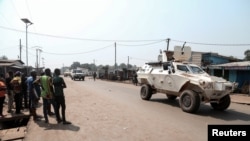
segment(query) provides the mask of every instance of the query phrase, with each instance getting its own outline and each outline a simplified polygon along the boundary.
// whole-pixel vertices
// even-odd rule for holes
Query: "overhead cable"
[[[73,37],[63,36],[53,35],[47,34],[43,34],[39,33],[29,32],[29,34],[37,35],[42,36],[51,37],[58,38],[69,39],[76,40],[89,41],[104,42],[142,42],[155,41],[164,40],[166,39],[162,39],[148,40],[110,40],[100,39],[96,39],[80,38]],[[13,31],[20,32],[26,32],[24,31],[20,30],[6,27],[2,26],[0,26],[0,28]]]
[[[161,40],[149,43],[141,44],[135,44],[133,45],[129,44],[131,45],[126,44],[122,44],[118,43],[117,45],[124,46],[143,46],[155,44],[165,41],[165,39],[164,39],[162,40]]]
[[[97,51],[107,48],[113,46],[113,45],[114,44],[110,45],[100,48],[88,51],[84,52],[70,53],[55,53],[43,51],[43,53],[51,54],[56,55],[73,55],[80,54],[84,54]]]
[[[189,44],[205,45],[212,46],[250,46],[250,44],[226,44],[212,43],[207,43],[193,42],[184,41],[176,40],[172,40],[171,38],[171,41],[180,42],[181,43],[185,43],[185,42]]]
[[[55,35],[45,34],[30,32],[28,33],[31,34],[35,35],[44,36],[58,38],[68,39],[77,40],[87,41],[104,42],[146,42],[151,41],[160,42],[164,40],[165,41],[166,39],[147,40],[113,40],[97,39],[80,38],[73,37],[61,36]],[[195,42],[183,41],[171,39],[171,41],[184,43],[185,42],[189,44],[205,45],[216,46],[250,46],[250,43],[243,44],[239,43],[241,44],[227,44],[211,43],[205,43]],[[0,26],[0,28],[8,30],[10,30],[18,32],[25,32],[25,31],[14,29],[2,26]],[[128,46],[133,46],[133,45],[130,45],[121,44],[119,45]],[[134,46],[143,46],[141,45],[134,45]],[[149,44],[151,44],[150,42]],[[147,45],[146,43],[145,45]]]
[[[13,7],[14,8],[16,13],[17,13],[18,18],[21,19],[20,15],[17,10],[15,4],[14,5],[13,0],[11,0],[11,3]]]

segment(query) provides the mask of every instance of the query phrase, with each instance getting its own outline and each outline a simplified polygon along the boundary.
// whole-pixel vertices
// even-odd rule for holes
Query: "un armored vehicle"
[[[198,66],[184,61],[189,59],[191,55],[191,47],[175,47],[174,52],[173,58],[169,59],[167,56],[167,51],[161,52],[159,56],[157,62],[151,62],[147,63],[140,68],[137,72],[137,77],[138,81],[141,85],[140,95],[143,100],[149,100],[153,94],[160,93],[166,94],[167,98],[171,100],[175,100],[178,96],[179,100],[179,104],[181,108],[184,112],[193,113],[197,112],[200,106],[201,102],[207,103],[209,102],[213,109],[222,111],[227,109],[230,105],[231,102],[230,95],[237,86],[237,84],[226,80],[220,77],[211,76]]]

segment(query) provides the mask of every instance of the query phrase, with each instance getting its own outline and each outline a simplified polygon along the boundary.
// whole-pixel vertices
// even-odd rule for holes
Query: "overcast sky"
[[[26,64],[26,43],[25,24],[19,19],[27,18],[35,24],[28,26],[28,64],[35,67],[36,59],[36,47],[42,50],[40,61],[40,66],[44,66],[53,69],[57,67],[70,66],[73,62],[78,61],[82,64],[87,63],[94,63],[97,65],[114,65],[115,61],[115,41],[116,43],[116,61],[118,64],[123,63],[129,63],[133,65],[142,66],[145,62],[156,60],[160,50],[164,50],[167,48],[166,39],[171,38],[169,49],[173,50],[175,45],[182,45],[186,42],[186,46],[190,46],[192,51],[211,52],[215,52],[227,56],[233,56],[240,59],[244,58],[244,52],[250,48],[250,0],[165,0],[0,0],[0,56],[4,55],[11,59],[17,59],[20,53],[19,48],[19,39],[23,45],[21,59]]]

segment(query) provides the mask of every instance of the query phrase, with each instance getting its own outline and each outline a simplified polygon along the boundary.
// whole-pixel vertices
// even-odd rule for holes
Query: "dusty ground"
[[[94,81],[90,79],[87,79],[83,82],[73,81],[68,78],[64,78],[69,88],[65,89],[67,107],[66,112],[67,120],[71,121],[72,125],[57,124],[54,116],[49,118],[50,122],[49,124],[45,124],[43,119],[39,122],[35,122],[31,119],[28,126],[28,133],[26,134],[25,141],[53,141],[57,140],[64,141],[74,140],[95,141],[164,141],[177,141],[181,140],[190,141],[203,141],[207,140],[207,124],[210,123],[245,123],[249,121],[248,116],[244,110],[240,112],[238,110],[242,110],[241,105],[232,105],[232,108],[239,108],[236,110],[229,110],[230,116],[227,114],[228,112],[218,114],[218,113],[211,111],[210,107],[204,105],[200,113],[196,115],[189,114],[182,112],[176,102],[173,103],[169,102],[161,104],[161,101],[155,102],[148,102],[142,101],[139,97],[139,86],[128,85],[113,83],[106,83],[102,81]],[[42,116],[42,107],[38,107],[38,113]],[[231,119],[231,121],[223,120],[224,117]],[[240,121],[238,117],[242,117]]]
[[[79,82],[74,82],[66,78],[66,82],[69,88],[65,89],[66,97],[67,108],[66,110],[67,120],[71,121],[72,125],[57,124],[54,116],[49,118],[49,124],[45,124],[43,118],[43,121],[35,122],[31,120],[28,126],[28,132],[25,138],[25,141],[43,141],[41,140],[52,141],[58,140],[62,141],[75,140],[107,141],[113,140],[126,141],[131,140],[135,141],[154,140],[166,140],[166,136],[170,140],[184,140],[183,136],[179,137],[175,135],[179,132],[175,130],[169,130],[167,133],[163,130],[168,130],[167,126],[162,129],[162,127],[159,129],[158,125],[162,124],[162,121],[154,121],[154,124],[150,124],[150,117],[146,116],[143,116],[141,112],[134,109],[129,108],[126,106],[109,98],[106,94],[107,94],[112,90],[107,88],[107,91],[99,91],[93,84],[93,88],[89,88],[82,86]],[[38,108],[38,113],[42,116],[42,107]],[[88,80],[82,83],[95,83]],[[151,134],[156,132],[157,130],[157,134]]]

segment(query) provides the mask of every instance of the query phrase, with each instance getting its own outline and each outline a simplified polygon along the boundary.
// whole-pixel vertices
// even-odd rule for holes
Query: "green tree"
[[[98,68],[96,69],[101,69],[105,66],[102,65],[100,65],[96,67]]]
[[[80,62],[73,62],[73,63],[70,68],[73,69],[77,69],[75,68],[80,67]]]
[[[127,66],[125,63],[121,63],[119,66],[119,68],[123,69],[128,67]]]
[[[90,70],[90,65],[87,63],[83,63],[85,64],[81,64],[80,67],[83,68]]]
[[[7,56],[4,55],[0,57],[0,59],[4,60],[8,60]]]
[[[96,65],[92,63],[93,64],[89,64],[90,70],[92,71],[96,71],[97,70],[97,66]]]
[[[101,69],[103,69],[107,72],[110,67],[109,65],[105,65],[107,66],[103,66],[103,68]]]
[[[128,68],[132,68],[133,67],[130,63],[128,66]]]
[[[245,57],[244,60],[250,61],[250,50],[246,50],[244,53]]]
[[[75,69],[79,67],[82,68],[88,69],[90,71],[97,71],[97,69],[103,69],[107,70],[110,69],[114,69],[115,67],[115,66],[106,65],[102,65],[96,66],[96,65],[92,63],[93,64],[83,63],[85,64],[80,64],[80,62],[76,62],[78,61],[74,62],[73,63],[69,68],[70,69]],[[117,65],[117,68],[119,68],[123,69],[128,67],[125,63],[121,63],[118,67]],[[130,63],[129,66],[129,68],[133,68],[137,66],[136,65],[132,66]]]

